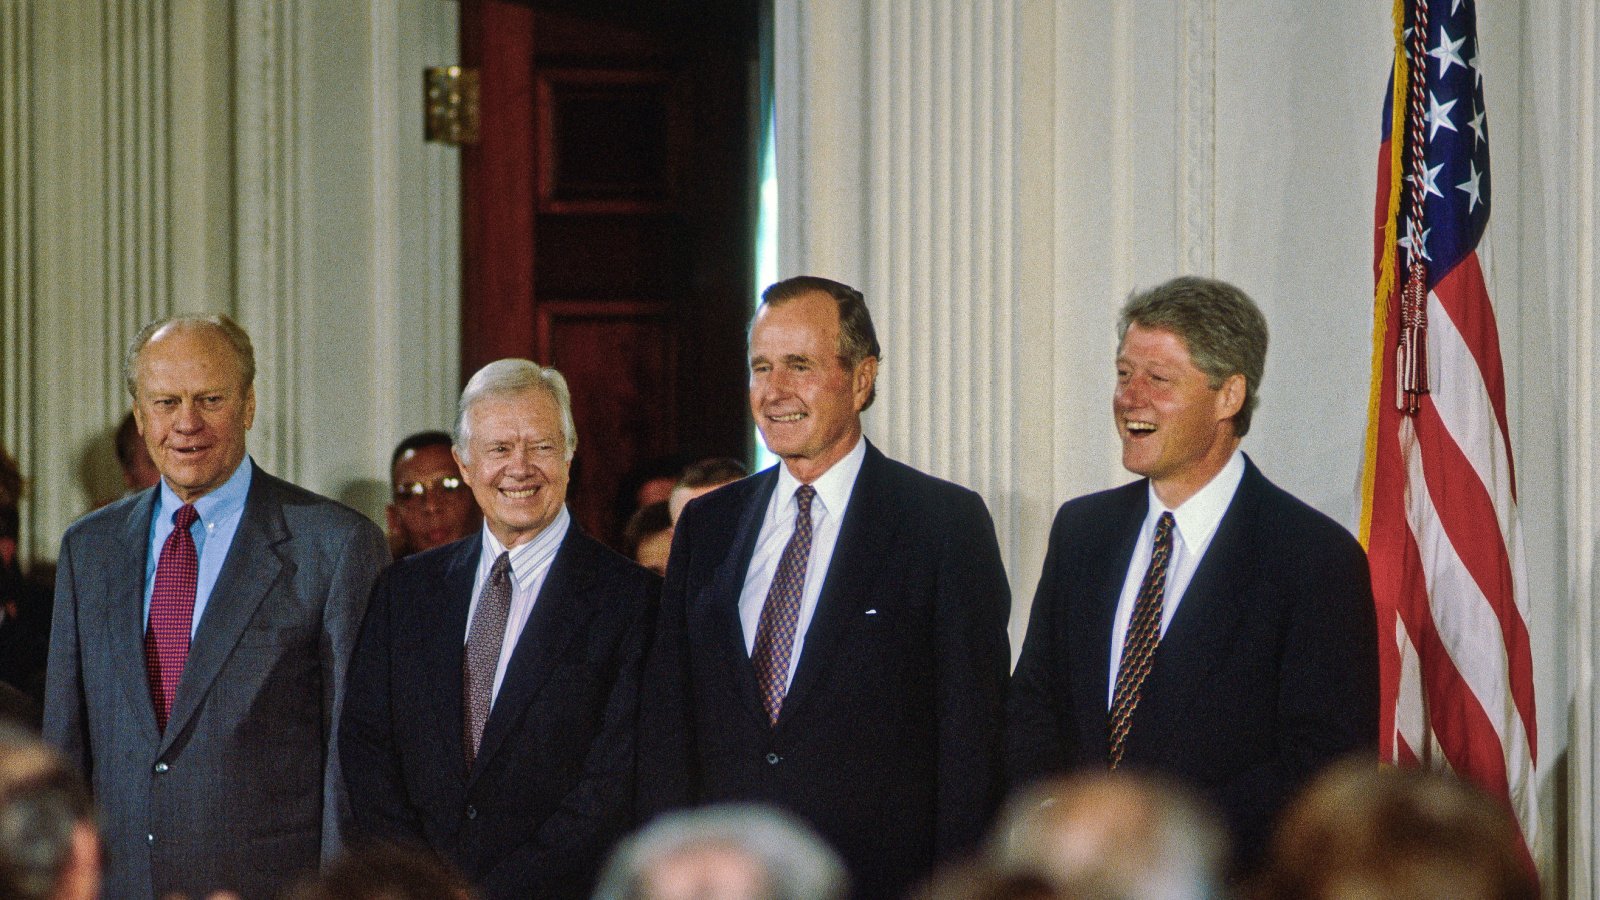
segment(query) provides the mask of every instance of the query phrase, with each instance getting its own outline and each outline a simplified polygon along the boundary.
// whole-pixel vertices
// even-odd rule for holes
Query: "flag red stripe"
[[[1435,293],[1476,361],[1496,418],[1506,456],[1508,470],[1512,472],[1511,489],[1513,502],[1516,496],[1514,469],[1507,419],[1505,383],[1496,321],[1476,252],[1469,254],[1436,285]]]
[[[1427,712],[1430,725],[1439,739],[1440,747],[1454,770],[1496,796],[1509,797],[1509,784],[1501,740],[1478,698],[1461,678],[1454,661],[1440,639],[1428,605],[1421,560],[1415,542],[1407,540],[1405,569],[1408,575],[1399,612],[1417,649],[1428,700]]]
[[[1534,748],[1536,724],[1531,721],[1534,702],[1530,642],[1525,623],[1516,605],[1510,563],[1493,501],[1454,438],[1441,421],[1431,397],[1425,396],[1414,422],[1428,492],[1450,544],[1488,602],[1499,623],[1509,674],[1511,692],[1536,760]]]

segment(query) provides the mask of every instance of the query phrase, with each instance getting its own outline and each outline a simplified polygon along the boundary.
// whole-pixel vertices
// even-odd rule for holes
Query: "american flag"
[[[1376,214],[1374,347],[1363,487],[1361,535],[1370,557],[1380,630],[1383,754],[1388,761],[1446,769],[1503,799],[1519,824],[1530,862],[1540,846],[1536,798],[1537,724],[1527,618],[1526,584],[1498,334],[1479,252],[1491,209],[1488,139],[1473,0],[1396,0],[1395,55],[1382,129]]]

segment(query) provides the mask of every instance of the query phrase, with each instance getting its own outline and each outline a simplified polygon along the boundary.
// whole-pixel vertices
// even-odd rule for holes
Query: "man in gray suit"
[[[268,896],[336,850],[346,805],[335,749],[347,664],[372,584],[388,557],[382,531],[355,512],[267,474],[249,460],[244,442],[255,412],[253,349],[245,332],[227,316],[184,316],[148,325],[135,341],[125,370],[140,431],[163,478],[160,483],[91,514],[73,525],[64,536],[59,560],[45,708],[45,736],[88,775],[102,815],[106,851],[105,896],[146,899],[176,893],[200,897],[225,888],[249,899]]]

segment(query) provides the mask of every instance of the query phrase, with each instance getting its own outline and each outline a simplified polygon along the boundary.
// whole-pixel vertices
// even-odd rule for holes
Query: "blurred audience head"
[[[140,434],[135,414],[130,410],[120,422],[115,434],[115,450],[125,485],[129,491],[139,491],[156,485],[160,479],[160,475]]]
[[[320,875],[308,877],[284,895],[284,900],[470,900],[472,894],[466,881],[429,850],[418,847],[402,847],[392,844],[371,842],[350,846],[324,868]]]
[[[623,530],[623,545],[627,554],[641,565],[661,575],[665,575],[673,534],[673,525],[666,501],[659,501],[640,508],[628,521]]]
[[[748,473],[746,467],[738,461],[727,457],[715,457],[699,461],[686,468],[671,491],[669,502],[671,524],[675,525],[684,507],[688,502],[721,486],[744,478]]]
[[[1540,891],[1522,856],[1519,833],[1508,811],[1474,788],[1446,774],[1416,769],[1381,768],[1369,760],[1351,760],[1334,766],[1314,781],[1286,811],[1274,838],[1268,867],[1261,876],[1256,896],[1268,900],[1379,900],[1386,897],[1422,900],[1536,900]]]
[[[602,874],[594,900],[844,900],[849,890],[845,870],[834,853],[809,829],[785,813],[755,805],[723,805],[665,815],[618,845]]]
[[[100,879],[100,849],[89,792],[76,772],[36,737],[16,726],[0,723],[0,896],[14,900],[88,900],[98,895]]]
[[[1040,876],[1028,872],[1006,873],[983,861],[946,867],[925,885],[908,894],[909,900],[1099,900],[1099,898],[1085,898],[1061,890]]]
[[[396,446],[391,458],[391,501],[386,510],[387,526],[392,554],[397,558],[453,542],[469,535],[478,527],[481,514],[452,453],[452,436],[447,432],[435,430],[415,433],[405,438]]]
[[[1003,874],[1031,874],[1044,880],[1063,896],[1131,900],[1198,900],[1220,896],[1227,851],[1226,835],[1214,814],[1192,795],[1176,786],[1147,776],[1119,772],[1081,776],[1044,783],[1013,798],[1002,817],[990,851],[992,866]]]

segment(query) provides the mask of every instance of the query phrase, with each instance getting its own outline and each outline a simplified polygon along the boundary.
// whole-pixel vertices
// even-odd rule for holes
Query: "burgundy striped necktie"
[[[185,504],[174,513],[174,527],[164,544],[157,563],[145,637],[146,669],[159,730],[164,731],[168,722],[175,694],[189,651],[198,575],[197,551],[190,529],[199,517],[193,504]]]
[[[795,492],[798,509],[794,530],[784,549],[759,618],[752,658],[769,723],[776,723],[786,694],[790,663],[812,541],[811,503],[816,491],[811,485],[801,485]]]
[[[1172,552],[1174,516],[1165,511],[1157,522],[1151,561],[1141,583],[1124,643],[1109,721],[1108,766],[1114,769],[1121,763],[1133,713],[1139,702],[1141,687],[1152,666],[1153,655],[1160,640],[1168,562]]]

